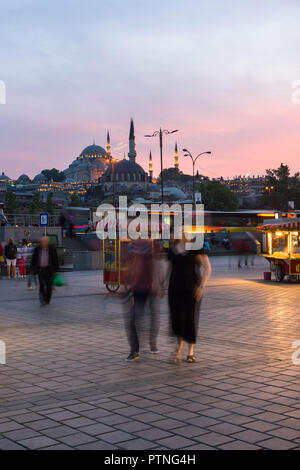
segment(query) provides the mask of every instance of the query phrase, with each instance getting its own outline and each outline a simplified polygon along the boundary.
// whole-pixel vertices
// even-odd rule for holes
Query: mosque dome
[[[107,153],[105,149],[100,146],[93,144],[94,145],[90,145],[83,149],[80,155],[80,157],[100,157],[105,158],[107,157]]]
[[[176,187],[165,187],[164,190],[165,195],[168,196],[173,197],[178,199],[187,197],[186,196],[186,194],[180,189]]]
[[[138,164],[134,161],[125,159],[119,161],[114,164],[114,175],[115,181],[125,181],[129,182],[140,181],[146,181],[146,174],[143,168]],[[110,164],[107,169],[103,176],[103,181],[108,182],[112,181],[112,164]]]
[[[4,182],[9,181],[11,181],[11,178],[10,178],[6,175],[5,174],[3,171],[2,174],[0,176],[0,181]]]
[[[47,180],[47,179],[44,174],[40,173],[41,174],[36,175],[33,180],[34,183],[39,183],[46,182]]]
[[[17,180],[17,183],[26,184],[30,183],[31,181],[28,175],[24,174],[22,174],[22,176],[21,174]]]
[[[94,143],[86,147],[82,150],[80,154],[69,166],[64,172],[67,182],[89,182],[98,183],[101,179],[101,182],[112,182],[112,162],[110,139],[109,132],[107,132],[107,136],[106,149]],[[129,142],[129,160],[124,160],[114,163],[114,168],[115,180],[119,182],[138,182],[147,181],[147,175],[141,166],[135,163],[136,154],[135,147],[134,125],[131,119]]]
[[[67,182],[98,182],[99,178],[102,176],[106,169],[109,156],[104,148],[94,143],[90,145],[83,149],[79,156],[70,164],[68,168],[64,170],[65,177]]]

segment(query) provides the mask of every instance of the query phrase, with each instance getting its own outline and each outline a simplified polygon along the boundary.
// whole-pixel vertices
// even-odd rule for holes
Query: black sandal
[[[196,359],[194,355],[188,355],[187,358],[187,362],[190,363],[195,363],[196,361]]]

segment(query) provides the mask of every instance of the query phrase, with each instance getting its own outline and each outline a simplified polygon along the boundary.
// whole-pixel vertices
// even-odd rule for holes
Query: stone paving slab
[[[297,449],[300,443],[300,366],[292,363],[292,342],[300,338],[300,317],[298,313],[300,290],[298,285],[262,281],[263,261],[258,259],[254,268],[238,270],[235,265],[229,268],[227,259],[213,259],[213,274],[207,288],[201,311],[198,343],[196,349],[198,363],[177,366],[169,362],[169,356],[175,345],[168,335],[168,315],[166,299],[161,302],[161,324],[158,355],[150,355],[145,341],[140,361],[128,364],[124,360],[129,352],[123,325],[123,314],[127,307],[124,293],[110,294],[103,288],[101,272],[66,272],[67,286],[56,290],[51,306],[40,309],[36,291],[27,291],[25,281],[0,279],[0,340],[5,341],[7,349],[7,365],[0,365],[0,449],[190,449]]]

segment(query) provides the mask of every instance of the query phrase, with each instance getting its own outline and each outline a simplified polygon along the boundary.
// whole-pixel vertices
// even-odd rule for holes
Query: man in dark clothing
[[[48,237],[44,237],[41,239],[40,246],[36,247],[33,253],[31,264],[32,274],[38,274],[40,287],[40,298],[41,306],[51,303],[50,302],[52,294],[52,283],[54,274],[58,272],[59,268],[57,252],[54,246],[50,245]]]
[[[5,247],[5,255],[6,259],[7,267],[8,278],[11,279],[11,278],[15,279],[16,277],[16,272],[17,252],[17,248],[12,238],[11,237],[8,241],[7,245]]]

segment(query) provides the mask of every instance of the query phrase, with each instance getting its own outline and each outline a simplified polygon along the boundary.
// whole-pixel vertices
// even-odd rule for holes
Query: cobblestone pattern
[[[122,294],[108,294],[101,283],[100,272],[67,273],[68,286],[56,290],[51,306],[39,308],[36,291],[27,291],[24,281],[0,280],[0,340],[5,341],[7,349],[7,365],[0,365],[0,449],[263,449],[300,449],[300,367],[292,363],[292,342],[300,338],[300,317],[299,312],[300,290],[298,285],[262,282],[262,266],[239,270],[235,266],[229,269],[225,266],[215,266],[202,306],[198,344],[196,348],[198,363],[179,366],[169,363],[169,357],[174,345],[168,336],[167,301],[162,301],[161,326],[158,355],[149,355],[146,345],[139,362],[124,363],[128,350],[122,315],[126,305]]]

